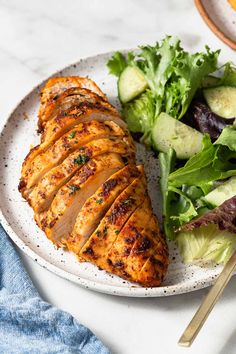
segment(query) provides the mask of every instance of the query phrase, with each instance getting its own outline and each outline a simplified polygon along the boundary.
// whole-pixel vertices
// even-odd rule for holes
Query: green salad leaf
[[[171,214],[172,214],[169,219],[178,221],[177,225],[175,226],[181,226],[181,225],[186,223],[196,216],[198,215],[198,214],[194,205],[193,201],[188,197],[184,191],[179,189],[172,186],[168,186],[168,191],[175,193],[179,198],[174,202],[171,208]]]
[[[216,181],[220,181],[232,176],[236,175],[236,166],[235,162],[236,156],[236,151],[229,150],[229,147],[233,148],[234,141],[234,134],[235,130],[228,127],[225,127],[216,143],[212,143],[208,135],[205,135],[203,139],[203,146],[202,151],[195,155],[187,161],[183,167],[175,169],[173,156],[174,152],[170,150],[166,153],[160,153],[159,157],[161,174],[161,188],[163,200],[164,228],[166,235],[168,239],[174,239],[176,230],[182,225],[199,215],[209,210],[207,205],[203,201],[203,197],[211,191],[216,185]],[[225,139],[226,135],[231,138]]]
[[[225,133],[225,129],[229,130],[227,126],[222,132],[218,140],[218,144],[212,144],[212,143],[208,135],[205,135],[203,139],[203,149],[198,153],[188,160],[183,167],[178,169],[169,175],[168,179],[170,184],[176,187],[180,187],[185,184],[190,186],[192,185],[202,187],[205,193],[209,192],[212,186],[214,181],[224,179],[236,175],[236,166],[234,162],[231,162],[231,160],[236,158],[236,151],[231,151],[228,147],[221,144],[221,140],[223,141]]]
[[[176,240],[184,263],[195,263],[199,264],[207,262],[220,264],[221,263],[226,263],[232,254],[236,244],[236,236],[227,231],[220,231],[216,225],[209,225],[192,231],[180,232],[177,236]]]
[[[206,46],[204,51],[195,53],[189,53],[182,48],[179,38],[167,36],[161,41],[152,46],[140,46],[138,51],[130,51],[126,56],[117,51],[107,63],[110,73],[118,78],[118,85],[123,81],[119,79],[126,66],[133,66],[142,71],[148,85],[138,91],[128,103],[122,104],[122,112],[130,130],[135,133],[143,133],[142,141],[146,144],[154,147],[152,136],[153,128],[161,112],[165,112],[176,119],[181,119],[187,111],[194,97],[200,97],[202,87],[227,86],[236,86],[236,66],[229,62],[219,68],[217,63],[220,50],[212,51]],[[176,161],[176,152],[170,148],[166,153],[160,152],[159,157],[161,176],[160,182],[163,202],[163,225],[166,237],[171,240],[177,239],[181,254],[185,262],[208,262],[225,263],[230,256],[235,246],[236,237],[228,232],[218,230],[214,224],[187,232],[180,232],[177,236],[177,231],[180,227],[194,218],[209,211],[210,206],[204,200],[205,196],[224,180],[236,174],[236,126],[226,126],[214,144],[208,135],[204,135],[202,143],[202,150],[193,156],[184,164],[180,161]]]
[[[121,53],[117,51],[113,55],[109,60],[107,63],[107,66],[109,69],[110,74],[114,75],[118,77],[120,76],[120,75],[127,65],[126,59],[125,58]]]
[[[123,105],[123,115],[127,122],[130,129],[144,133],[146,137],[150,135],[151,130],[158,116],[162,112],[166,112],[176,119],[180,119],[186,112],[197,89],[201,87],[202,79],[217,69],[217,62],[220,50],[211,52],[207,46],[205,52],[196,53],[192,54],[184,51],[180,44],[180,40],[174,37],[166,36],[161,42],[157,42],[154,46],[140,46],[139,52],[129,52],[126,59],[120,52],[116,52],[108,62],[107,65],[111,74],[119,77],[122,72],[127,65],[136,66],[142,71],[147,81],[150,93],[146,96],[141,95],[130,102]],[[143,113],[144,119],[139,118],[138,113],[141,113],[140,109],[144,104],[143,100],[148,101],[148,106],[147,111]],[[148,119],[149,124],[145,124],[147,120],[146,117],[150,117],[150,106],[152,103],[152,119]],[[139,121],[136,125],[134,121],[135,116]],[[151,144],[151,139],[146,139],[146,143]]]
[[[204,76],[202,82],[202,86],[203,88],[207,88],[223,86],[227,86],[236,87],[236,68],[235,64],[231,62],[228,62],[224,64],[224,65],[217,69],[217,71],[211,75]]]
[[[176,158],[176,154],[174,150],[169,148],[168,152],[164,153],[161,152],[159,155],[159,159],[161,176],[160,183],[162,198],[162,205],[163,221],[163,225],[166,237],[169,239],[174,239],[175,237],[174,230],[174,226],[175,222],[172,221],[170,217],[171,216],[170,211],[170,205],[174,198],[174,196],[173,192],[169,191],[168,188],[168,178],[169,174],[173,171],[175,163]]]
[[[235,151],[236,151],[236,126],[226,126],[223,130],[221,134],[214,144],[218,145],[222,145],[227,146],[230,150]]]
[[[129,103],[125,104],[122,109],[123,116],[126,117],[126,121],[128,125],[131,132],[140,132],[144,134],[143,141],[144,139],[147,145],[150,141],[150,137],[148,132],[150,132],[152,127],[155,114],[155,102],[150,90],[145,91],[138,99],[134,100]]]
[[[221,76],[217,86],[236,86],[236,68],[235,64],[231,62],[228,62],[224,64],[222,69],[224,70],[222,76]]]

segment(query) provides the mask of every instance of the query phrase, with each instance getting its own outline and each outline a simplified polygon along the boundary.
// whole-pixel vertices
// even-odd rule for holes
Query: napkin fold
[[[82,325],[68,313],[60,310],[43,301],[40,297],[29,276],[25,270],[19,257],[4,229],[0,226],[0,353],[8,354],[38,354],[45,353],[49,354],[60,353],[67,354],[71,353],[88,354],[109,354],[108,350],[91,331]]]

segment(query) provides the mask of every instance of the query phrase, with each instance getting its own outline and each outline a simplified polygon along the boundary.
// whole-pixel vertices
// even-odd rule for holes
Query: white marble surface
[[[191,0],[137,0],[121,0],[117,1],[105,0],[33,0],[0,0],[0,112],[2,121],[22,96],[41,80],[60,68],[81,58],[100,52],[121,48],[128,48],[145,43],[152,43],[166,33],[179,35],[188,48],[195,47],[200,48],[206,43],[215,48],[222,47],[222,59],[235,59],[235,54],[215,37],[202,21]],[[134,299],[113,297],[88,291],[57,277],[36,264],[21,253],[24,263],[40,293],[44,299],[61,308],[70,312],[84,324],[91,328],[115,354],[174,354],[187,352],[193,354],[236,354],[236,327],[235,323],[236,297],[236,278],[232,279],[225,292],[223,297],[214,310],[191,349],[179,348],[176,343],[181,333],[194,313],[207,290],[167,298],[147,299]]]

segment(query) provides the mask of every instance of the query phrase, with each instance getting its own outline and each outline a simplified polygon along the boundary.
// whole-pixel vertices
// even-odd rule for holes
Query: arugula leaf
[[[107,66],[109,70],[109,73],[118,77],[119,77],[121,73],[125,68],[127,65],[126,59],[125,58],[121,53],[117,51],[113,55],[109,60],[107,63]]]

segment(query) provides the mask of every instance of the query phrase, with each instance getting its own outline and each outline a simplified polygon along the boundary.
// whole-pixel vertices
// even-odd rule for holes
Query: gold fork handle
[[[217,279],[214,285],[209,292],[205,298],[191,321],[183,333],[179,340],[178,344],[185,347],[189,347],[192,343],[196,337],[206,320],[217,301],[221,295],[226,286],[230,279],[236,267],[236,250],[226,264],[223,270]]]

